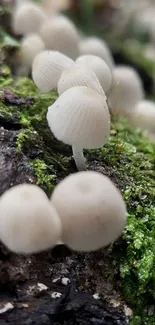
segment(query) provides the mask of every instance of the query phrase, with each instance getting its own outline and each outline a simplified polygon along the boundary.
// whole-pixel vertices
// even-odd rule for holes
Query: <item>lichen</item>
[[[95,159],[99,166],[104,166],[106,171],[109,168],[111,177],[122,192],[128,208],[128,221],[126,229],[123,235],[123,242],[119,245],[114,246],[113,262],[121,279],[122,287],[126,301],[132,305],[135,311],[135,315],[133,321],[133,325],[140,325],[145,324],[150,325],[155,323],[155,317],[146,315],[155,297],[155,273],[154,269],[155,261],[155,189],[155,145],[148,140],[147,135],[138,130],[131,129],[126,121],[123,120],[112,124],[110,140],[103,148],[86,152],[86,156],[88,161],[88,167]],[[20,121],[21,129],[19,133],[16,145],[18,151],[22,151],[28,158],[35,171],[37,179],[37,184],[41,186],[49,195],[58,181],[70,173],[76,171],[74,163],[71,156],[71,152],[70,148],[57,141],[52,135],[47,125],[46,116],[47,108],[57,99],[57,94],[53,92],[46,94],[41,94],[31,80],[27,78],[22,78],[9,86],[12,92],[28,101],[32,99],[32,105],[28,104],[24,106],[5,104],[3,96],[0,97],[1,104],[0,115],[9,114],[11,119],[13,113],[18,114]],[[0,87],[2,95],[2,90],[5,84]]]

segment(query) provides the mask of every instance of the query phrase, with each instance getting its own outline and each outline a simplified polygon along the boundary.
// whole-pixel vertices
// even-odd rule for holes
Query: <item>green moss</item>
[[[32,146],[36,144],[38,141],[38,133],[32,129],[30,128],[31,129],[26,129],[20,132],[17,139],[16,143],[17,149],[18,152],[22,152],[22,151],[24,152],[26,148],[25,148],[27,145],[27,143]]]
[[[127,302],[131,303],[135,311],[134,325],[139,325],[146,324],[150,325],[155,323],[153,316],[147,316],[147,311],[152,302],[155,297],[155,273],[154,269],[155,261],[155,161],[155,145],[148,140],[147,136],[143,134],[138,130],[131,129],[128,125],[126,121],[123,120],[112,125],[110,140],[104,148],[97,150],[92,150],[86,153],[87,159],[91,164],[96,160],[99,166],[104,166],[108,173],[122,191],[128,208],[128,223],[125,231],[123,235],[123,244],[114,246],[114,251],[113,262],[117,269],[121,279],[124,294]],[[35,86],[32,81],[26,78],[23,78],[15,82],[11,87],[12,92],[25,99],[25,104],[22,106],[5,104],[3,96],[0,97],[1,104],[0,115],[4,116],[4,112],[11,117],[15,112],[19,115],[21,127],[17,141],[17,150],[21,151],[27,155],[35,171],[37,179],[37,184],[41,186],[49,195],[58,181],[76,169],[72,166],[71,149],[54,139],[47,125],[46,116],[47,108],[53,103],[57,96],[54,92],[47,94],[41,94]]]
[[[13,105],[5,102],[5,96],[3,91],[5,88],[5,82],[0,85],[1,92],[0,97],[1,104],[0,109],[0,117],[4,118],[8,121],[13,120],[15,113],[19,118],[19,122],[21,125],[21,131],[19,132],[16,144],[17,146],[17,151],[21,151],[30,157],[30,161],[35,170],[37,178],[37,183],[44,188],[47,193],[50,193],[54,186],[57,173],[63,176],[70,167],[70,150],[61,144],[55,139],[53,137],[47,125],[46,117],[48,106],[52,105],[57,97],[57,93],[53,92],[46,94],[42,94],[31,80],[27,78],[21,78],[11,83],[10,89],[12,93],[19,96],[19,99],[25,99],[25,102],[21,104],[17,102]],[[67,156],[62,155],[66,151]]]
[[[155,144],[148,141],[147,137],[142,134],[138,129],[137,131],[130,129],[125,121],[121,121],[113,126],[110,141],[102,150],[92,151],[91,155],[97,154],[100,165],[103,160],[105,165],[112,169],[114,173],[115,180],[121,188],[128,208],[128,223],[123,236],[124,240],[124,245],[119,248],[119,254],[117,254],[114,263],[118,265],[118,269],[122,280],[124,294],[127,302],[134,306],[136,317],[132,324],[155,324],[155,316],[153,319],[154,323],[152,323],[152,316],[148,317],[149,321],[145,315],[149,306],[155,297],[155,212]]]
[[[50,165],[51,166],[47,166],[45,162],[43,160],[37,159],[31,162],[31,163],[34,168],[36,172],[37,180],[37,185],[41,185],[48,193],[51,193],[54,188],[56,179],[56,175],[54,171],[54,166]]]

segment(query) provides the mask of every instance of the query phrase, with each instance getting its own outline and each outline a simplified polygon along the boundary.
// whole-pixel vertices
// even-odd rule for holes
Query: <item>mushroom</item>
[[[85,170],[85,161],[83,153],[83,149],[90,149],[102,147],[109,137],[110,129],[110,117],[109,112],[106,101],[105,96],[99,94],[93,89],[87,87],[81,86],[77,86],[71,88],[66,91],[57,99],[53,105],[48,108],[47,118],[49,126],[55,137],[59,140],[64,142],[64,143],[72,146],[73,156],[78,170]]]
[[[61,221],[54,207],[50,203],[46,195],[38,186],[27,184],[21,184],[13,187],[5,192],[0,198],[0,239],[5,246],[12,251],[16,253],[22,253],[27,254],[32,253],[36,253],[49,248],[55,245],[60,240],[61,234]]]
[[[131,118],[130,122],[132,125],[133,126],[141,128],[143,130],[147,130],[151,133],[154,133],[155,135],[155,103],[152,102],[148,100],[143,100],[138,103],[135,108],[133,114],[131,114]]]
[[[87,252],[97,250],[108,245],[120,236],[125,226],[127,214],[125,204],[121,194],[109,178],[97,172],[91,171],[86,171],[73,174],[67,177],[57,185],[51,197],[51,202],[56,209],[61,219],[62,225],[62,241],[73,250]]]
[[[41,0],[41,2],[42,6],[47,14],[48,15],[53,14],[54,12],[54,14],[60,11],[65,11],[63,10],[69,9],[71,0]]]
[[[111,91],[108,98],[109,106],[112,115],[115,116],[125,116],[127,117],[133,112],[136,105],[139,101],[143,99],[144,93],[142,83],[140,78],[137,72],[131,67],[121,65],[116,67],[113,71],[113,83]]]
[[[89,67],[85,66],[79,66],[78,64],[74,64],[69,68],[65,69],[62,74],[58,83],[58,91],[59,95],[60,95],[68,89],[75,86],[85,86],[93,89],[98,92],[104,96],[106,96],[105,95],[102,88],[100,83],[95,73]]]
[[[65,68],[68,68],[74,64],[74,61],[68,57],[59,52],[55,51],[43,51],[36,56],[33,62],[32,69],[32,76],[35,83],[40,90],[40,91],[44,92],[48,92],[52,90],[57,88],[58,82],[62,73]]]
[[[21,51],[22,61],[25,66],[29,69],[32,67],[32,64],[36,55],[45,49],[45,47],[44,43],[39,35],[35,34],[31,34],[24,37],[21,43]]]
[[[79,53],[78,47],[79,39],[79,35],[74,25],[67,17],[61,16],[57,16],[52,19],[48,20],[42,27],[40,33],[43,40],[48,50],[55,50],[59,51],[75,60]]]
[[[13,29],[16,34],[21,35],[26,35],[30,33],[37,33],[40,29],[41,25],[45,22],[46,18],[46,16],[42,9],[37,5],[32,2],[28,1],[30,2],[24,2],[19,5],[16,6],[14,11],[13,14]]]
[[[109,48],[106,42],[105,41],[100,39],[101,38],[93,37],[87,37],[89,38],[85,38],[80,41],[79,46],[80,55],[84,55],[91,54],[99,57],[105,61],[111,70],[112,70],[114,66],[114,62]]]
[[[111,86],[112,82],[112,75],[111,71],[108,66],[106,62],[99,57],[98,56],[90,55],[84,55],[79,57],[78,57],[76,61],[79,65],[86,66],[92,69],[95,73],[99,80],[102,87],[106,94],[108,92]]]

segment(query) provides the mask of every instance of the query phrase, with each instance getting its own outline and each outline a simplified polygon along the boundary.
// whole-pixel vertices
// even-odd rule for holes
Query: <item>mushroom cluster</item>
[[[49,92],[55,89],[58,93],[58,97],[53,105],[47,109],[47,121],[50,129],[57,139],[72,147],[73,156],[79,172],[68,176],[57,185],[49,200],[46,195],[38,186],[25,184],[16,186],[5,192],[0,199],[0,239],[12,252],[28,254],[34,253],[48,249],[61,242],[74,250],[87,252],[96,250],[108,245],[119,237],[125,227],[127,215],[126,207],[121,194],[109,178],[99,173],[91,171],[85,171],[86,165],[83,150],[88,149],[100,148],[108,141],[110,133],[110,116],[118,118],[122,116],[127,118],[131,124],[150,131],[150,133],[155,133],[155,105],[149,101],[144,100],[144,92],[141,80],[136,70],[131,67],[121,65],[116,66],[109,48],[105,41],[97,37],[84,37],[71,21],[60,12],[60,4],[54,8],[50,0],[42,0],[40,6],[30,1],[24,1],[18,0],[15,6],[13,16],[13,29],[16,34],[24,36],[21,42],[21,54],[23,62],[27,69],[32,71],[32,78],[41,92]]]
[[[15,186],[3,193],[0,199],[0,239],[5,246],[13,252],[20,254],[31,254],[40,252],[48,249],[62,242],[72,249],[78,251],[94,251],[106,246],[116,240],[121,234],[125,226],[127,214],[125,204],[120,193],[111,180],[99,173],[91,171],[84,172],[73,174],[67,177],[57,185],[49,200],[41,188],[35,185],[25,184]]]
[[[58,1],[42,0],[40,5],[31,1],[17,0],[14,8],[13,17],[13,29],[16,34],[24,36],[21,42],[21,59],[28,72],[32,71],[32,76],[35,83],[42,92],[48,92],[56,88],[60,96],[71,88],[78,86],[87,87],[95,91],[104,96],[106,102],[103,106],[108,105],[112,118],[119,118],[123,116],[130,121],[134,121],[133,126],[142,127],[139,123],[136,124],[137,119],[135,113],[138,103],[144,99],[144,92],[142,83],[137,71],[133,68],[128,66],[122,65],[115,66],[114,60],[107,44],[104,40],[94,36],[85,37],[76,27],[72,21],[60,12],[68,7],[70,1]],[[150,131],[148,124],[149,116],[149,111],[146,115],[146,124],[144,119],[142,128],[146,129]],[[52,131],[52,123],[49,119],[48,113],[48,122]],[[55,133],[57,139],[62,138],[59,134]],[[137,114],[144,114],[138,109]],[[80,164],[84,167],[84,163]]]

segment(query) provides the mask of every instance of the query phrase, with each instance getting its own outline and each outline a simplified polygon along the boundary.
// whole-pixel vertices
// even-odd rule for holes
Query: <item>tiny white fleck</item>
[[[60,277],[56,278],[51,282],[55,283],[60,280]]]
[[[100,298],[99,294],[97,293],[96,292],[93,296],[94,299],[99,300]]]
[[[132,317],[133,313],[133,312],[130,308],[125,305],[124,306],[124,312],[127,317]]]
[[[37,283],[38,290],[41,292],[41,291],[45,291],[49,288],[47,286],[41,283]]]
[[[53,292],[51,295],[52,298],[57,299],[55,298],[60,298],[62,294],[58,292]]]
[[[62,280],[62,284],[66,286],[67,285],[70,283],[70,279],[66,277],[63,277]]]
[[[14,307],[12,303],[8,302],[7,304],[6,302],[6,306],[5,304],[3,308],[0,308],[0,314],[2,314],[8,311],[9,310],[13,309]]]
[[[119,306],[120,306],[120,302],[114,299],[111,299],[110,302],[113,306],[115,308]]]

